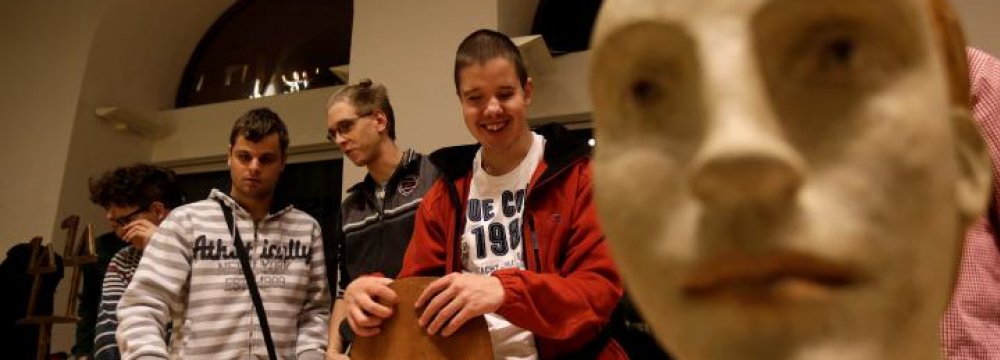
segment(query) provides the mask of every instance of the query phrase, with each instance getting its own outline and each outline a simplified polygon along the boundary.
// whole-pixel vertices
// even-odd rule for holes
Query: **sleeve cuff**
[[[325,353],[321,350],[315,349],[313,350],[308,350],[303,352],[298,355],[297,360],[325,360]]]

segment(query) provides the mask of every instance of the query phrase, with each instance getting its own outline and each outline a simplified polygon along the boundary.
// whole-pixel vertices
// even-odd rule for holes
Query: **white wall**
[[[530,35],[535,13],[539,0],[502,0],[497,2],[497,10],[498,22],[496,30],[500,31],[511,37]]]
[[[151,3],[126,0],[112,0],[96,31],[87,61],[79,100],[75,110],[75,118],[57,215],[61,218],[73,214],[80,215],[83,221],[94,225],[98,233],[109,231],[101,208],[90,203],[87,187],[89,178],[97,178],[108,169],[137,162],[150,162],[154,141],[131,132],[115,131],[110,124],[95,117],[94,112],[97,107],[117,106],[144,118],[155,118],[161,110],[173,108],[174,100],[183,71],[199,40],[215,20],[231,4],[233,0],[205,2],[196,0],[178,0]]]
[[[181,73],[195,45],[207,28],[232,1],[217,1],[203,4],[199,1],[141,2],[122,0],[8,1],[0,3],[0,41],[5,47],[5,56],[0,57],[0,68],[6,69],[8,84],[0,94],[0,105],[5,111],[4,123],[17,131],[0,131],[0,161],[7,167],[0,183],[4,200],[0,202],[0,248],[5,249],[38,234],[61,250],[65,239],[58,225],[66,215],[81,215],[84,223],[93,223],[99,232],[108,230],[100,209],[87,200],[87,180],[112,167],[150,159],[150,142],[133,134],[116,132],[93,117],[95,106],[112,104],[126,106],[139,113],[155,115],[158,110],[171,107]],[[53,351],[68,351],[73,341],[73,324],[54,327]],[[63,313],[68,297],[68,281],[63,281],[56,294],[56,313]],[[70,279],[70,268],[63,279]]]
[[[995,56],[1000,57],[1000,1],[994,0],[951,0],[961,19],[969,44],[986,51]]]
[[[0,247],[4,251],[15,243],[25,242],[34,236],[43,236],[49,241],[55,222],[63,175],[70,144],[73,120],[80,93],[86,57],[105,1],[76,1],[72,0],[43,2],[28,0],[0,2],[0,44],[4,45],[5,56],[0,57],[0,68],[4,69],[6,86],[0,87],[0,106],[3,110],[2,122],[6,130],[0,132],[0,163],[4,164],[4,175],[0,177],[0,188],[4,197],[0,204],[0,217],[3,221],[0,227]]]
[[[65,163],[56,221],[70,215],[80,215],[83,223],[94,224],[96,235],[110,230],[103,216],[103,210],[89,201],[88,180],[99,176],[108,169],[132,163],[149,161],[152,148],[150,140],[132,133],[115,131],[107,124],[97,120],[93,113],[96,107],[112,105],[119,106],[144,117],[155,116],[159,110],[172,108],[177,87],[185,67],[198,42],[209,27],[231,4],[232,0],[206,2],[194,0],[176,0],[164,2],[140,2],[128,0],[110,0],[93,35],[85,65],[80,93],[75,109],[69,151]],[[73,325],[57,326],[53,337],[53,349],[69,349],[73,342]],[[64,281],[57,294],[57,304],[65,304],[68,297],[68,282]],[[53,241],[60,250],[63,245],[62,234],[56,229]]]
[[[83,1],[68,0],[43,2],[29,0],[0,2],[0,42],[5,48],[5,55],[0,58],[0,68],[4,69],[6,86],[0,87],[0,108],[4,109],[2,119],[5,131],[0,132],[0,160],[5,170],[0,182],[3,199],[0,203],[0,248],[4,251],[15,244],[28,241],[32,236],[43,236],[46,241],[52,241],[54,236],[59,236],[56,249],[62,250],[61,234],[55,231],[60,220],[57,215],[77,107],[79,101],[87,55],[101,15],[108,1],[99,0]],[[72,325],[59,325],[54,328],[53,349],[68,349],[72,341]],[[66,294],[57,295],[56,312],[64,311]],[[65,293],[67,286],[63,285],[58,289]],[[71,277],[67,270],[64,279]]]

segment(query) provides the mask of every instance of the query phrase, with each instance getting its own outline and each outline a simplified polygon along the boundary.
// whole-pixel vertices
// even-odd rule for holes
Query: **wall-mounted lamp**
[[[149,120],[116,106],[108,106],[95,108],[95,116],[99,119],[109,122],[117,131],[130,131],[145,137],[152,139],[161,138],[171,133],[173,129],[167,125],[154,120]]]

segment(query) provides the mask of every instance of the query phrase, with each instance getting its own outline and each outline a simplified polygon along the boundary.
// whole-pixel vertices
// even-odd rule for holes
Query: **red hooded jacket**
[[[540,359],[583,358],[583,353],[599,353],[598,359],[627,359],[627,355],[603,330],[623,293],[620,277],[615,267],[596,217],[592,196],[590,150],[588,145],[572,138],[563,127],[549,125],[536,131],[546,138],[544,157],[529,182],[525,203],[523,233],[526,270],[511,268],[496,271],[491,274],[500,280],[505,293],[503,303],[496,312],[512,323],[533,333]],[[416,216],[414,232],[405,256],[400,278],[416,276],[438,276],[462,270],[458,244],[465,225],[464,211],[471,180],[473,158],[479,146],[471,145],[441,149],[430,156],[443,174],[426,194]]]

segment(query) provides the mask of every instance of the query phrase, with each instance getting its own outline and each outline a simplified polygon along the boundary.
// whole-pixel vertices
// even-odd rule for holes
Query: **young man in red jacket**
[[[622,293],[621,284],[596,218],[592,200],[589,146],[570,137],[561,126],[547,126],[534,133],[528,126],[526,107],[531,104],[533,85],[517,47],[503,34],[489,30],[475,31],[459,45],[455,65],[455,82],[466,126],[479,144],[441,149],[430,156],[444,174],[426,194],[417,215],[415,227],[400,276],[444,276],[429,285],[414,305],[426,308],[418,322],[431,334],[451,335],[468,320],[485,314],[491,333],[494,355],[497,359],[577,358],[626,359],[624,351],[603,331]],[[349,323],[359,337],[377,334],[383,320],[393,315],[392,306],[415,306],[411,304],[395,304],[395,294],[387,287],[391,279],[368,277],[354,281],[345,291]]]

